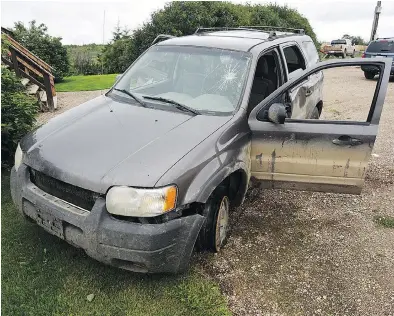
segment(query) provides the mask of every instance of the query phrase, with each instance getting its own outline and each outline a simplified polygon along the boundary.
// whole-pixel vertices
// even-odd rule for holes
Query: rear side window
[[[298,47],[294,45],[290,46],[288,46],[283,49],[287,66],[289,74],[298,69],[304,69],[306,68],[305,63],[305,61]]]
[[[370,44],[367,48],[366,52],[379,52],[394,53],[394,41],[374,41],[376,42],[371,42]]]
[[[315,46],[313,42],[314,41],[303,41],[302,44],[304,50],[307,56],[307,60],[310,65],[317,63],[319,61],[319,57]]]

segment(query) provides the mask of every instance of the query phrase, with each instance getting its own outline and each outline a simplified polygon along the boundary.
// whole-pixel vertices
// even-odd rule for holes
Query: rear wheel
[[[209,250],[215,252],[219,252],[222,247],[226,242],[229,228],[229,218],[230,200],[227,191],[227,187],[219,186],[212,194],[206,203],[203,214],[206,218],[198,236],[197,245],[200,250]]]
[[[345,49],[342,55],[342,58],[346,58],[347,54],[347,53],[346,49]]]
[[[366,79],[373,79],[375,75],[374,73],[366,71],[364,71],[364,75]]]

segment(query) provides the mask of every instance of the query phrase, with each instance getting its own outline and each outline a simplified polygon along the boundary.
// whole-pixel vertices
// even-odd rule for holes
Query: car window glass
[[[373,52],[380,53],[394,53],[394,41],[385,41],[381,40],[383,41],[378,41],[370,43],[366,50],[367,53],[375,53]]]
[[[123,89],[131,92],[140,98],[149,97],[169,99],[205,113],[232,113],[237,107],[241,99],[249,67],[250,53],[220,49],[200,47],[172,46],[159,45],[151,48],[140,58],[132,66],[115,85],[115,89]],[[144,100],[151,103],[152,108],[156,105],[165,106],[172,106],[167,102],[150,101]],[[116,90],[110,93],[117,94]]]
[[[346,45],[346,40],[333,40],[331,43],[331,45],[339,45],[343,44],[341,45]]]
[[[176,54],[172,52],[167,52],[163,54],[158,54],[157,52],[153,52],[149,55],[143,55],[138,62],[139,62],[140,66],[138,69],[135,69],[134,74],[131,78],[130,83],[130,89],[136,88],[166,80],[171,76],[172,66],[175,62]]]
[[[378,80],[378,75],[371,75],[370,80],[365,77],[364,72],[377,74],[378,68],[372,65],[363,67],[357,66],[351,66],[330,68],[311,74],[308,78],[291,89],[285,94],[285,104],[288,114],[288,118],[295,119],[314,119],[340,121],[345,121],[366,122],[377,86]]]
[[[314,41],[305,41],[301,43],[307,56],[308,62],[308,64],[314,64],[318,62],[319,61],[319,57],[315,46],[313,42]]]
[[[286,47],[283,50],[289,74],[297,70],[298,69],[305,69],[305,62],[301,53],[298,47],[294,45]]]

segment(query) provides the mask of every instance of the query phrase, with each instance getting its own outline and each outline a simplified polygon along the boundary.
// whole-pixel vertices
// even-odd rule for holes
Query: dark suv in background
[[[380,38],[370,43],[362,57],[365,58],[377,58],[388,57],[393,59],[390,75],[394,76],[394,37],[389,38]],[[376,74],[378,74],[378,69],[374,67],[368,66],[363,66],[362,69],[364,73],[366,79],[373,79]]]

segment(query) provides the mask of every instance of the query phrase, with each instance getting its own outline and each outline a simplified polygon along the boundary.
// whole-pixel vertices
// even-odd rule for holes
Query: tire
[[[319,119],[320,115],[319,111],[317,107],[315,107],[312,113],[311,118],[312,119]]]
[[[347,54],[347,53],[346,49],[345,49],[342,55],[342,58],[346,58]]]
[[[353,50],[353,52],[351,56],[353,59],[355,56],[355,50]]]
[[[374,73],[366,71],[364,71],[364,75],[366,79],[373,79],[375,75]]]
[[[214,252],[219,252],[227,240],[229,224],[229,216],[230,200],[229,200],[227,187],[219,186],[212,194],[206,203],[204,209],[203,214],[206,219],[201,229],[197,240],[196,245],[199,250],[208,250]]]

